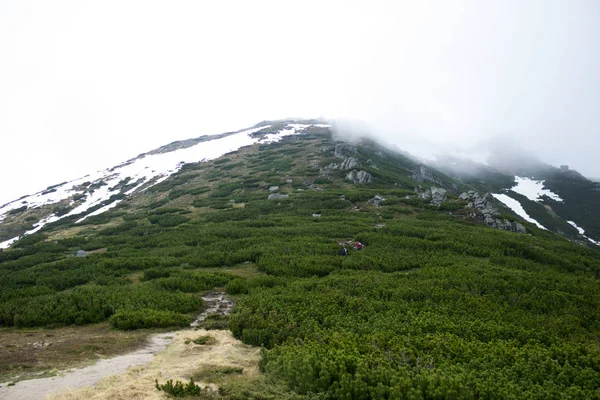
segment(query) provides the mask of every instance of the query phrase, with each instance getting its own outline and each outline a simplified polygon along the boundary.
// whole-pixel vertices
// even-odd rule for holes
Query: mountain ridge
[[[137,156],[115,166],[75,180],[51,186],[33,195],[25,196],[0,207],[0,248],[7,248],[22,235],[35,233],[47,224],[55,222],[67,216],[82,214],[78,222],[109,210],[133,193],[140,192],[160,183],[181,169],[185,163],[200,162],[222,156],[227,152],[254,143],[271,142],[308,127],[327,128],[327,132],[343,142],[344,132],[333,130],[332,125],[316,119],[306,120],[287,119],[276,121],[263,121],[251,127],[215,135],[205,135],[186,140],[173,142]],[[399,151],[400,155],[421,166],[408,172],[415,182],[405,182],[405,187],[417,187],[423,180],[453,190],[463,183],[466,189],[504,193],[518,202],[537,218],[546,221],[547,229],[574,239],[587,239],[593,243],[600,239],[600,219],[593,218],[593,208],[600,204],[600,187],[574,170],[555,168],[535,160],[528,164],[531,168],[521,168],[512,176],[502,172],[493,165],[485,165],[451,156],[442,156],[434,163],[419,164],[418,159],[405,152]],[[566,206],[550,199],[541,199],[541,204],[547,208],[547,212],[538,207],[534,199],[525,200],[511,192],[520,176],[529,176],[556,191],[568,193],[569,201],[574,206]],[[370,172],[360,175],[347,165],[331,162],[323,171],[340,168],[347,170],[352,181],[359,183],[369,179]],[[423,171],[416,170],[425,167],[425,174],[431,175],[430,171],[442,171],[453,178],[444,182],[438,179],[423,178]],[[183,153],[229,140],[225,147],[202,153],[187,155]],[[359,144],[386,148],[369,138],[354,139],[348,145]],[[525,212],[521,211],[516,214],[528,220],[533,218]],[[586,197],[582,208],[578,202],[582,194]],[[350,157],[351,167],[356,167],[356,158]],[[20,213],[24,215],[21,219],[13,218]],[[171,159],[161,161],[160,157]]]

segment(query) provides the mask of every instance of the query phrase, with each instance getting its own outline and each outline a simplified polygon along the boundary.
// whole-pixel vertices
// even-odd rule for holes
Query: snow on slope
[[[113,168],[102,170],[73,181],[64,183],[39,193],[25,197],[0,207],[0,222],[5,219],[9,211],[25,206],[29,208],[35,208],[45,205],[54,204],[77,195],[85,195],[84,201],[68,213],[60,217],[51,213],[34,225],[34,229],[28,231],[24,234],[33,234],[45,225],[67,216],[83,214],[88,210],[105,202],[113,196],[121,193],[120,186],[128,177],[135,187],[124,193],[129,195],[137,191],[142,191],[165,180],[180,169],[184,163],[203,162],[215,159],[240,148],[258,143],[271,143],[276,142],[287,136],[301,134],[303,130],[311,126],[320,127],[331,127],[325,124],[287,124],[283,130],[260,137],[253,137],[252,134],[269,127],[269,125],[251,129],[220,138],[199,143],[193,146],[165,153],[148,155],[125,162]],[[100,214],[116,206],[120,200],[115,201],[83,216],[76,222],[78,223],[90,216]],[[6,248],[19,238],[13,238],[0,244],[0,248]],[[103,184],[95,189],[90,188],[90,184]]]
[[[590,238],[585,235],[585,230],[577,225],[575,222],[571,221],[567,221],[567,223],[568,223],[578,230],[579,234],[589,241],[597,245],[600,245],[600,242],[594,240]]]
[[[547,196],[555,201],[562,202],[562,198],[548,189],[544,189],[544,180],[535,180],[525,177],[515,176],[515,181],[517,185],[510,189],[515,192],[523,195],[529,199],[538,202],[542,200],[542,196]]]
[[[548,230],[546,228],[534,219],[530,217],[519,202],[505,194],[492,194],[492,196],[504,204],[514,212],[521,217],[527,221],[536,225],[541,229]]]

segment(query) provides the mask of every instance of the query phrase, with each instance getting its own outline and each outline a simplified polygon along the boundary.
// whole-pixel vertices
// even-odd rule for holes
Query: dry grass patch
[[[169,380],[187,382],[193,377],[196,384],[204,389],[209,388],[213,394],[211,398],[233,398],[229,396],[223,397],[219,394],[220,384],[227,382],[240,387],[245,387],[261,377],[258,368],[260,348],[245,345],[233,337],[229,331],[184,330],[176,332],[173,341],[167,349],[155,355],[153,361],[146,365],[131,368],[122,374],[105,378],[93,387],[60,394],[49,397],[53,399],[79,399],[84,400],[107,399],[168,399],[166,394],[156,389],[156,382],[163,384]],[[191,345],[194,340],[206,335],[215,340],[212,344],[198,345]]]
[[[10,328],[0,329],[0,382],[14,381],[55,374],[58,370],[83,366],[88,364],[100,358],[104,358],[128,352],[144,344],[148,336],[157,331],[136,331],[126,332],[112,330],[107,323],[77,327],[64,327],[52,329],[18,329]]]

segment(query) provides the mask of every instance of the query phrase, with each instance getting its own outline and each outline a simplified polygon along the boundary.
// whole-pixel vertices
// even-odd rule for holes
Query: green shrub
[[[155,382],[155,386],[157,390],[162,391],[174,397],[200,396],[204,391],[202,388],[194,383],[193,379],[189,379],[191,380],[186,384],[180,381],[173,382],[173,380],[169,380],[164,384],[159,384],[157,380]]]

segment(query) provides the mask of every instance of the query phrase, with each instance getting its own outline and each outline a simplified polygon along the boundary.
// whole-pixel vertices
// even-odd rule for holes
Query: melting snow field
[[[562,198],[548,189],[544,189],[544,180],[540,180],[536,181],[529,178],[515,176],[516,186],[512,187],[511,190],[524,196],[533,201],[541,201],[543,195],[547,196],[553,200],[560,202],[563,202]]]
[[[49,190],[25,197],[0,207],[0,222],[6,218],[8,212],[21,207],[35,208],[45,205],[54,204],[78,194],[86,194],[84,202],[63,216],[48,215],[36,224],[33,229],[24,234],[32,234],[43,228],[46,224],[56,221],[64,217],[84,213],[91,208],[99,205],[114,195],[121,193],[119,185],[125,178],[130,178],[129,182],[135,184],[135,188],[129,190],[124,194],[128,195],[140,190],[144,190],[163,181],[176,172],[186,163],[203,162],[215,159],[240,148],[258,143],[274,143],[286,136],[301,134],[303,130],[311,126],[320,127],[327,127],[331,125],[321,124],[306,125],[302,124],[288,124],[284,129],[276,133],[270,133],[261,138],[251,135],[270,126],[268,125],[247,130],[217,139],[202,142],[190,147],[165,153],[149,155],[123,163],[113,168],[99,171],[76,180],[58,185]],[[100,214],[116,206],[119,202],[118,200],[79,218],[78,223],[91,216]],[[13,238],[0,244],[0,248],[6,248],[19,238]],[[97,183],[101,181],[105,184],[93,190],[87,189],[90,183]]]
[[[534,219],[530,217],[519,202],[505,194],[492,194],[492,196],[504,204],[518,215],[527,221],[534,224],[540,228],[546,230],[546,228]]]
[[[600,245],[600,242],[594,240],[590,238],[585,235],[585,230],[577,225],[575,222],[571,221],[567,221],[568,223],[578,230],[579,234],[589,241],[597,245]]]

